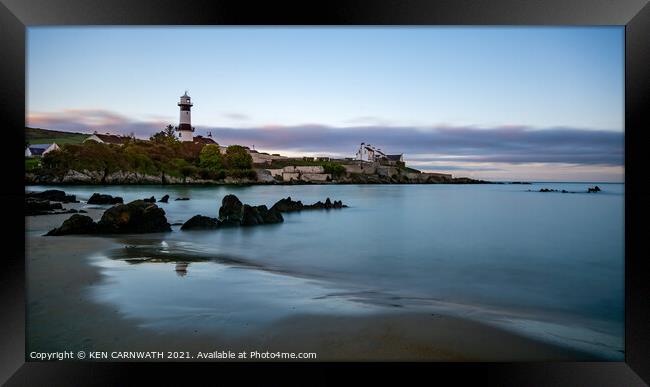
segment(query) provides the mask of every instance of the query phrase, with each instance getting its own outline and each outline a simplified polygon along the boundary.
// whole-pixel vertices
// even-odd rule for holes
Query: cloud
[[[250,118],[250,116],[242,113],[230,112],[228,113],[223,113],[222,115],[226,118],[233,120],[242,121],[251,119]]]
[[[27,118],[27,126],[76,132],[89,133],[96,131],[103,133],[108,132],[116,134],[128,134],[133,133],[139,137],[148,138],[154,133],[161,130],[165,126],[171,123],[162,119],[158,119],[147,121],[138,121],[130,119],[120,114],[111,111],[99,109],[67,109],[60,112],[34,112],[29,114]]]
[[[404,153],[407,161],[412,160],[421,165],[430,165],[439,168],[438,162],[447,162],[449,167],[479,170],[476,164],[507,163],[511,164],[554,163],[585,165],[624,166],[624,132],[602,131],[568,128],[552,128],[536,129],[520,126],[488,128],[439,126],[426,128],[371,125],[365,126],[333,127],[317,124],[307,124],[295,126],[269,125],[261,127],[239,128],[197,126],[197,133],[203,134],[210,130],[214,139],[223,145],[235,144],[252,145],[261,150],[270,149],[291,152],[346,154],[352,157],[361,142],[370,143],[389,153]],[[147,138],[170,122],[161,121],[136,121],[119,114],[104,110],[87,110],[71,109],[56,113],[31,113],[28,118],[28,126],[73,131],[91,132],[95,130],[122,133],[134,132],[139,137]],[[476,168],[467,167],[472,162]]]

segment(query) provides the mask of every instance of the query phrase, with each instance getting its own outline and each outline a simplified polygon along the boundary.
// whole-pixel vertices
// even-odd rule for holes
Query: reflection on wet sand
[[[177,275],[180,277],[185,277],[187,274],[187,269],[189,265],[189,263],[187,262],[177,262],[175,266],[175,270]]]

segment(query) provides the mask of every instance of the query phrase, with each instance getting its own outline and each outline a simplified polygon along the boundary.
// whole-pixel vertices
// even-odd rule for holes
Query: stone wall
[[[332,178],[330,174],[318,173],[304,173],[300,175],[301,180],[306,181],[315,181],[322,182],[327,181]]]

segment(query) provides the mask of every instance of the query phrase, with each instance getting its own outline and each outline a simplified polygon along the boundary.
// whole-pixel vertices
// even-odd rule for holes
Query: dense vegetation
[[[221,153],[218,145],[207,145],[177,141],[172,130],[168,128],[151,137],[150,141],[133,139],[121,146],[117,145],[97,143],[92,141],[81,144],[67,144],[62,146],[61,150],[49,152],[42,159],[42,168],[47,172],[58,175],[71,170],[81,171],[85,170],[102,172],[106,175],[119,171],[126,171],[149,175],[164,175],[178,177],[189,177],[216,180],[223,179],[228,176],[233,177],[254,179],[256,175],[252,168],[252,158],[243,147],[235,145],[227,148],[225,155]]]

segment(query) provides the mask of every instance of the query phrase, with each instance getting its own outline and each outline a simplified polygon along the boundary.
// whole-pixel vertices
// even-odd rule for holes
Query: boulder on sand
[[[61,227],[52,230],[45,235],[96,234],[148,233],[171,231],[171,227],[167,221],[164,210],[160,208],[155,204],[145,202],[141,200],[137,200],[126,204],[118,204],[106,210],[99,222],[95,223],[90,217],[77,214],[73,215],[63,223]]]
[[[190,230],[211,229],[215,229],[219,227],[219,223],[218,219],[200,215],[196,215],[187,221],[181,226],[181,230]]]
[[[76,234],[94,234],[97,230],[97,226],[95,222],[89,216],[74,214],[69,219],[65,220],[61,226],[50,231],[44,235],[49,236],[56,236]]]
[[[30,198],[68,203],[78,203],[75,195],[66,195],[64,191],[58,190],[45,190],[47,191],[27,193],[26,197]]]
[[[87,203],[88,204],[96,204],[100,205],[107,204],[119,204],[123,203],[123,198],[121,197],[114,197],[110,195],[106,194],[93,193],[93,194],[89,199]]]
[[[230,194],[225,196],[222,200],[222,205],[219,210],[219,220],[222,224],[227,225],[240,225],[242,218],[242,211],[243,203],[234,195]]]
[[[155,204],[146,202],[142,200],[137,200],[126,204],[122,204],[112,207],[105,211],[101,219],[97,224],[99,233],[147,233],[171,231],[170,225],[167,221],[164,210]]]
[[[164,203],[168,203],[169,197],[169,195],[165,195],[158,201]]]

